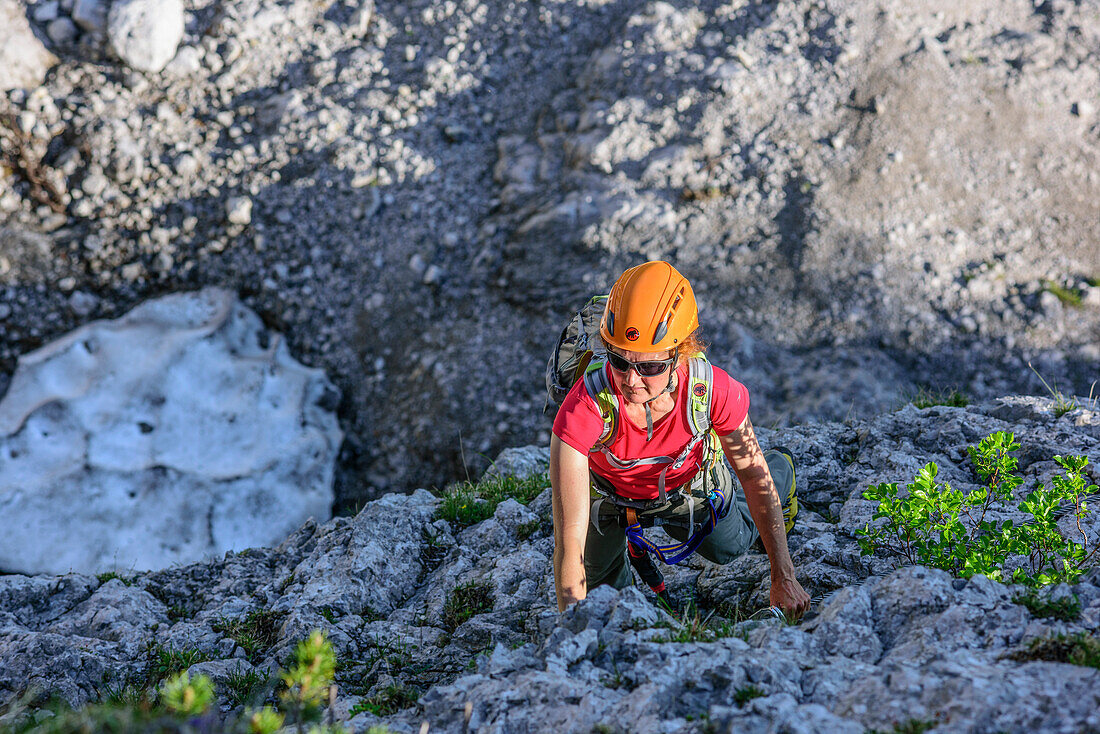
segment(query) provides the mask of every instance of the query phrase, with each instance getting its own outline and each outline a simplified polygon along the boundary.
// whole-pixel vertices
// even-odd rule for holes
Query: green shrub
[[[1013,602],[1025,606],[1034,617],[1050,618],[1062,621],[1074,621],[1080,618],[1081,612],[1081,605],[1079,600],[1076,596],[1055,600],[1046,595],[1041,594],[1035,589],[1030,589],[1025,593],[1015,596]]]
[[[199,675],[191,680],[187,672],[183,671],[166,680],[160,692],[160,697],[165,707],[170,713],[183,718],[199,716],[208,709],[214,701],[214,689],[211,679],[204,675]]]
[[[882,550],[914,563],[942,569],[963,578],[979,574],[1002,581],[1009,559],[1025,561],[1011,573],[1012,581],[1033,586],[1076,580],[1095,559],[1097,546],[1081,528],[1080,521],[1088,512],[1084,499],[1097,490],[1096,485],[1086,486],[1083,472],[1089,460],[1083,456],[1053,457],[1064,473],[1054,477],[1049,489],[1040,484],[1015,507],[1032,518],[1018,525],[1009,519],[1000,523],[988,518],[997,510],[1010,509],[1014,491],[1024,480],[1016,471],[1019,462],[1011,454],[1021,447],[1010,432],[995,432],[967,451],[984,486],[967,494],[954,489],[948,483],[937,481],[938,468],[935,463],[926,464],[908,486],[906,496],[899,496],[897,483],[873,484],[862,496],[879,504],[873,520],[885,519],[885,524],[869,524],[857,533],[863,556]],[[1077,519],[1081,543],[1064,537],[1058,528],[1056,511],[1065,502]]]
[[[470,582],[453,589],[442,610],[442,620],[444,628],[451,632],[476,614],[491,611],[493,607],[491,588],[488,584],[481,582]]]
[[[297,721],[314,721],[318,719],[321,711],[329,696],[329,690],[335,676],[336,658],[331,644],[321,630],[315,630],[308,639],[302,641],[296,646],[290,667],[280,676],[285,688],[279,696],[284,709],[291,713]]]
[[[1059,634],[1055,636],[1035,639],[1031,641],[1027,650],[1013,654],[1010,658],[1019,661],[1039,660],[1064,663],[1100,669],[1100,638],[1084,631],[1071,635]]]
[[[511,497],[525,506],[549,486],[549,479],[545,474],[523,479],[508,477],[495,478],[476,483],[468,481],[452,485],[441,493],[441,502],[435,516],[463,526],[471,525],[491,517],[499,503]]]
[[[249,730],[251,734],[275,734],[282,726],[285,719],[285,715],[277,711],[270,706],[265,706],[261,709],[249,712],[247,718],[249,726]]]

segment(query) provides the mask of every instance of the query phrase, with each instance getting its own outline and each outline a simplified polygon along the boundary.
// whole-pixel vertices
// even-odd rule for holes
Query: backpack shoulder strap
[[[689,358],[689,398],[686,409],[688,421],[695,435],[709,431],[712,425],[711,416],[711,410],[713,379],[713,367],[701,353]]]
[[[588,365],[583,378],[585,387],[588,394],[597,405],[604,422],[604,429],[597,443],[606,446],[610,444],[616,432],[618,421],[618,405],[611,385],[604,368],[605,362],[601,359],[595,359]]]

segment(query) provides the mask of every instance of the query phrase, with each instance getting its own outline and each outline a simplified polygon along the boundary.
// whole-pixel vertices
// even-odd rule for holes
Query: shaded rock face
[[[25,573],[93,572],[160,568],[252,546],[278,543],[310,516],[322,522],[331,516],[333,463],[342,437],[332,410],[339,397],[321,370],[306,368],[292,358],[282,337],[266,330],[258,318],[226,290],[210,289],[152,300],[114,321],[94,322],[22,358],[0,405],[0,509],[8,528],[0,542],[0,570]]]
[[[370,502],[356,517],[306,524],[279,546],[227,554],[225,559],[105,581],[83,576],[0,576],[0,702],[15,696],[30,684],[79,704],[99,698],[106,682],[143,679],[149,667],[149,645],[197,650],[207,659],[191,668],[219,679],[238,669],[272,670],[312,628],[326,629],[341,660],[334,717],[358,732],[380,723],[401,734],[420,731],[423,721],[437,732],[614,731],[703,732],[856,732],[922,723],[944,732],[1093,731],[1100,727],[1100,670],[1018,657],[1034,640],[1057,634],[1100,635],[1100,570],[1056,591],[1061,598],[1077,597],[1082,613],[1069,621],[1037,616],[1016,600],[1022,589],[976,577],[964,581],[924,567],[897,568],[890,558],[861,558],[854,536],[872,510],[859,495],[870,481],[908,481],[916,468],[933,459],[958,489],[976,483],[964,447],[995,429],[1013,430],[1022,443],[1020,469],[1029,483],[1053,473],[1052,454],[1100,454],[1100,413],[1082,408],[1057,417],[1049,400],[1008,398],[967,408],[908,409],[863,421],[760,431],[762,444],[787,444],[797,456],[799,490],[806,503],[789,541],[801,581],[812,595],[825,596],[807,619],[790,627],[758,617],[732,626],[731,635],[707,642],[668,642],[679,628],[642,587],[593,589],[587,598],[559,615],[553,599],[549,490],[525,506],[509,499],[486,521],[465,529],[436,518],[437,498],[424,490]],[[724,567],[697,558],[665,571],[673,591],[694,594],[704,614],[722,615],[732,605],[750,611],[767,605],[768,559],[752,551]],[[250,656],[224,630],[224,623],[262,610],[276,620],[270,643]],[[350,711],[363,696],[382,696],[395,685],[417,690],[418,703],[384,718]],[[542,448],[513,449],[496,461],[497,471],[525,471],[544,459]],[[1084,529],[1095,540],[1100,524],[1092,518]]]
[[[49,68],[58,62],[56,56],[49,52],[34,35],[26,17],[25,6],[17,0],[0,0],[0,92],[21,88],[34,88],[41,84]]]

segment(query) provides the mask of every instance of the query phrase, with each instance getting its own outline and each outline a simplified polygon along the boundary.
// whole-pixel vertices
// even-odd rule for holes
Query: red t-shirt
[[[592,451],[605,427],[597,405],[588,394],[582,380],[578,380],[566,397],[556,416],[553,431],[562,441],[589,457],[589,466],[592,471],[609,481],[622,496],[638,499],[651,499],[658,496],[658,477],[667,464],[651,464],[624,470],[614,468],[601,451]],[[665,456],[677,458],[693,436],[687,412],[688,400],[688,368],[686,364],[678,366],[674,410],[654,423],[652,440],[648,441],[646,428],[634,425],[626,416],[623,406],[623,398],[612,377],[610,381],[619,406],[617,430],[608,448],[620,460]],[[740,427],[748,414],[749,398],[747,389],[721,369],[714,367],[713,374],[711,412],[713,429],[721,436]],[[669,468],[665,482],[666,491],[681,486],[692,479],[701,466],[706,441],[700,441],[679,471]]]

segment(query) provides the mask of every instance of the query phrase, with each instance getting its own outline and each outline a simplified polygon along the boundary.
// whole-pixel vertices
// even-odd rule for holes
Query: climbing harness
[[[591,362],[583,377],[586,390],[598,407],[604,422],[604,429],[594,449],[602,453],[613,468],[625,470],[646,465],[664,465],[658,478],[658,497],[652,500],[635,500],[618,495],[611,484],[593,473],[593,490],[598,496],[593,504],[591,516],[596,531],[600,533],[599,522],[600,507],[606,500],[616,506],[635,558],[644,552],[654,554],[666,564],[674,565],[693,554],[732,506],[731,498],[719,486],[709,486],[707,481],[721,452],[717,437],[711,429],[710,403],[713,368],[702,354],[689,358],[687,401],[685,407],[693,435],[677,457],[663,456],[624,460],[616,456],[609,447],[615,436],[620,418],[618,401],[601,359]],[[658,545],[644,536],[644,528],[656,525],[683,525],[682,521],[638,516],[638,512],[672,505],[665,482],[668,471],[681,468],[701,442],[705,442],[702,466],[692,482],[671,492],[688,506],[688,539],[671,545]],[[702,499],[704,518],[696,531],[696,503]]]

